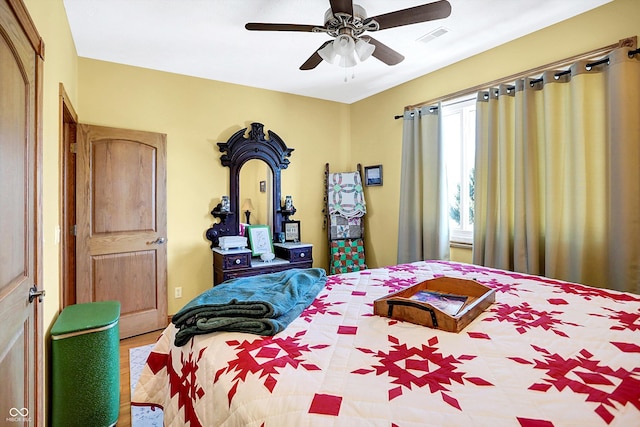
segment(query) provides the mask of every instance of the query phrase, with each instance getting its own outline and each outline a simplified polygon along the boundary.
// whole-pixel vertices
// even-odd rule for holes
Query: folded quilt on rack
[[[354,272],[367,269],[367,266],[365,262],[364,243],[363,239],[342,239],[340,240],[332,240],[330,243],[330,274],[345,273]]]
[[[330,217],[330,240],[341,239],[356,239],[362,237],[362,217],[348,218],[333,213]]]
[[[318,267],[307,269],[292,269],[281,272],[249,277],[244,277],[228,280],[200,294],[173,316],[172,323],[179,329],[175,337],[175,346],[181,346],[185,344],[195,335],[219,331],[244,332],[260,335],[274,335],[283,330],[307,307],[311,304],[326,282],[326,272]]]
[[[327,190],[329,214],[339,214],[346,218],[362,217],[366,212],[366,207],[361,179],[359,172],[344,172],[340,173],[329,173],[328,186]]]

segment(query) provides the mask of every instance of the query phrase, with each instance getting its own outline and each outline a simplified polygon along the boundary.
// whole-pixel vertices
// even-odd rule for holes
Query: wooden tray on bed
[[[413,323],[450,332],[459,332],[495,301],[495,291],[490,288],[475,281],[471,280],[448,277],[440,277],[427,280],[402,290],[390,294],[374,301],[374,314],[381,316]]]

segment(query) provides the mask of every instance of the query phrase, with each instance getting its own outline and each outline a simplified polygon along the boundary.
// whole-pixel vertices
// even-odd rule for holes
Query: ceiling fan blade
[[[330,0],[331,9],[334,15],[337,13],[345,13],[353,16],[353,0]]]
[[[322,49],[334,40],[329,40],[324,43],[308,58],[306,62],[302,64],[299,68],[301,70],[309,70],[313,69],[323,61],[322,57],[319,55],[318,51]]]
[[[375,46],[375,49],[371,55],[388,65],[396,65],[404,60],[404,56],[375,39],[369,36],[369,42]]]
[[[451,5],[447,0],[442,0],[431,3],[392,12],[368,18],[366,21],[375,20],[379,25],[379,30],[434,20],[445,18],[451,14]]]
[[[258,31],[285,31],[308,32],[312,32],[314,28],[322,28],[322,26],[313,25],[293,24],[266,23],[265,23],[248,23],[244,26],[247,30]]]

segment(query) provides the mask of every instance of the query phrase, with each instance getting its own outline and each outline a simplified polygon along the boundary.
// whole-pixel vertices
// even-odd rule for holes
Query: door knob
[[[163,244],[168,240],[164,237],[159,237],[152,241],[146,243],[150,245],[153,244]]]

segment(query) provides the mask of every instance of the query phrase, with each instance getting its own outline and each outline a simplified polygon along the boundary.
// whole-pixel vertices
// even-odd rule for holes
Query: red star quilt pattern
[[[445,261],[427,261],[330,276],[324,290],[284,331],[270,338],[241,333],[215,333],[197,336],[183,347],[172,346],[175,329],[169,325],[155,346],[133,395],[132,404],[162,408],[166,426],[224,426],[231,425],[275,427],[304,425],[337,427],[374,426],[403,427],[432,426],[640,426],[640,296],[541,277]],[[441,331],[373,315],[373,301],[381,296],[441,275],[472,279],[495,289],[497,301],[458,334]]]

